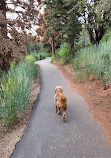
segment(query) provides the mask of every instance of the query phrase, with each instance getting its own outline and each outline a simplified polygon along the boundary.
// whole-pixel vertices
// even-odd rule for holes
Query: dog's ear
[[[57,89],[56,87],[55,90],[55,94],[57,90]]]
[[[63,91],[62,88],[60,88],[62,94]]]

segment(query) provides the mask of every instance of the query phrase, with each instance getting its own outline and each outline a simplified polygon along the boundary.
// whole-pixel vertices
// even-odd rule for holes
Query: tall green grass
[[[51,53],[47,53],[42,51],[40,51],[36,53],[34,52],[32,52],[31,55],[28,55],[27,57],[28,59],[28,56],[31,58],[35,58],[37,60],[42,60],[46,58],[46,57],[50,57],[51,55]]]
[[[11,70],[9,70],[7,74],[3,75],[2,80],[0,86],[0,125],[6,129],[10,128],[13,126],[14,122],[16,122],[22,119],[29,105],[29,101],[31,93],[31,87],[33,84],[34,79],[36,79],[37,78],[38,70],[37,66],[34,63],[34,58],[28,56],[26,61],[21,62],[17,65],[16,66],[12,66]]]
[[[63,43],[60,48],[56,50],[56,55],[52,57],[51,61],[54,62],[54,61],[59,62],[61,62],[63,64],[67,64],[71,59],[72,55],[70,51],[69,52],[68,47],[66,43]]]
[[[87,78],[91,75],[95,76],[95,78],[99,78],[106,84],[108,84],[110,80],[111,76],[111,38],[109,38],[108,41],[103,41],[97,46],[92,46],[84,48],[77,52],[77,58],[73,60],[73,62],[72,64],[74,69],[77,73],[82,73],[84,78],[84,76],[86,76]],[[84,74],[85,72],[85,75]]]
[[[77,44],[77,42],[72,50],[69,50],[67,43],[66,44],[65,42],[61,44],[60,48],[56,50],[56,52],[55,56],[52,56],[51,61],[52,62],[58,62],[64,64],[64,65],[70,63],[75,56],[75,52],[81,48],[83,46],[81,44]]]

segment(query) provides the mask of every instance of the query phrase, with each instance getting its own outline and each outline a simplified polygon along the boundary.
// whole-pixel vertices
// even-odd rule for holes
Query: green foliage
[[[84,46],[84,47],[87,46],[91,45],[89,35],[85,29],[86,28],[82,28],[82,31],[80,33],[79,41],[80,39],[79,44],[80,44]]]
[[[61,44],[60,49],[59,47],[56,51],[56,55],[54,56],[52,56],[52,61],[59,62],[63,63],[61,64],[66,64],[74,62],[73,61],[73,57],[74,59],[76,55],[77,57],[76,52],[82,48],[83,46],[79,43],[80,44],[76,43],[74,48],[70,51],[66,43],[62,43],[64,44]]]
[[[79,9],[79,13],[80,13],[83,20],[82,21],[85,27],[86,28],[90,38],[91,43],[94,44],[99,44],[100,41],[106,32],[110,27],[111,23],[111,9],[109,4],[111,3],[111,0],[107,1],[109,0],[91,0],[93,1],[78,0],[78,4],[77,4]]]
[[[104,36],[101,41],[104,42],[105,41],[109,41],[107,40],[111,39],[111,31],[107,32]]]
[[[70,59],[71,61],[71,52],[69,51],[67,46],[65,42],[64,44],[62,44],[60,48],[56,50],[56,55],[52,57],[52,61],[61,62],[63,63],[61,64],[65,64],[69,63]]]
[[[96,76],[94,77],[97,78],[103,79],[101,80],[106,84],[110,81],[111,75],[111,48],[110,46],[111,40],[110,37],[108,41],[101,42],[99,45],[100,46],[93,46],[87,47],[83,49],[82,49],[78,52],[77,53],[77,58],[73,60],[73,61],[72,65],[74,70],[77,72],[81,72],[85,73],[85,75],[88,79],[90,75]]]
[[[76,58],[73,62],[72,60],[72,65],[74,70],[76,71],[79,70],[80,62],[79,58]]]
[[[45,11],[51,10],[51,12],[47,15],[45,19],[46,29],[47,34],[50,38],[54,39],[54,42],[58,41],[58,37],[61,38],[63,37],[68,44],[70,50],[72,50],[74,45],[74,41],[77,37],[78,36],[81,29],[81,24],[79,20],[78,19],[79,14],[78,13],[78,9],[75,7],[77,3],[77,0],[68,2],[69,1],[63,0],[56,1],[48,0],[48,1],[46,0],[45,3]],[[75,9],[71,10],[73,7],[74,5]]]
[[[54,55],[53,57],[52,55],[51,60],[52,63],[57,61],[57,59]]]
[[[13,69],[17,68],[16,67],[16,64],[14,62],[10,64],[10,68]]]
[[[33,64],[36,60],[36,58],[31,54],[32,55],[27,55],[26,58],[27,63],[29,64]]]
[[[50,53],[45,53],[45,57],[51,57],[52,55],[51,51]]]
[[[27,61],[21,62],[13,68],[13,66],[8,72],[8,73],[3,76],[0,86],[0,122],[1,126],[5,127],[5,129],[11,128],[13,126],[14,122],[18,121],[23,118],[24,115],[26,110],[29,106],[28,102],[29,102],[30,97],[31,93],[31,87],[35,78],[36,78],[38,73],[38,69],[37,67],[33,62],[35,61],[32,56],[32,55],[27,57]]]
[[[28,54],[32,53],[32,52],[36,53],[39,52],[42,46],[42,45],[35,42],[30,42],[28,46],[27,45],[27,50]]]
[[[44,50],[41,50],[49,53],[51,52],[51,47],[50,43],[46,43],[45,41],[43,42],[42,43],[43,48],[42,49]]]
[[[0,69],[0,82],[1,80],[1,79],[4,73],[4,71]]]
[[[64,64],[68,63],[70,59],[70,55],[69,51],[67,47],[67,45],[61,45],[61,46],[60,50],[59,48],[57,53],[58,55],[61,59],[62,59]]]
[[[83,71],[80,71],[76,72],[76,79],[80,82],[82,82],[84,79],[84,75]]]
[[[27,47],[28,53],[29,55],[30,53],[29,57],[27,54],[26,60],[30,62],[32,62],[30,61],[34,62],[34,60],[42,60],[46,58],[47,57],[51,56],[51,53],[49,52],[50,48],[49,45],[44,42],[46,44],[39,43],[41,44],[38,44],[34,42],[30,42],[29,46]],[[46,48],[47,44],[49,48]],[[50,53],[47,53],[48,52]]]
[[[46,58],[47,57],[51,56],[51,53],[48,53],[40,51],[37,53],[32,53],[31,55],[37,60],[42,60]]]

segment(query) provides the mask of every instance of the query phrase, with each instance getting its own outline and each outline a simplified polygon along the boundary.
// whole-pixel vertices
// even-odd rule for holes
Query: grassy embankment
[[[27,109],[30,105],[29,106],[29,101],[31,94],[31,88],[33,84],[35,79],[36,79],[39,72],[37,65],[34,64],[35,58],[31,55],[29,56],[27,56],[25,61],[21,61],[18,65],[12,64],[10,69],[6,75],[5,73],[2,77],[0,85],[0,128],[8,129],[9,128],[13,127],[14,124],[19,121],[23,118]]]
[[[107,34],[103,38],[99,45],[97,46],[91,46],[83,48],[75,52],[71,52],[68,50],[66,45],[62,45],[61,48],[56,51],[56,57],[54,57],[52,58],[52,62],[54,61],[64,63],[62,64],[66,64],[68,62],[70,62],[71,63],[74,70],[76,74],[76,78],[80,81],[84,81],[89,79],[90,76],[95,79],[101,79],[103,82],[106,88],[108,85],[111,79],[111,45],[110,47],[111,41],[111,32]]]

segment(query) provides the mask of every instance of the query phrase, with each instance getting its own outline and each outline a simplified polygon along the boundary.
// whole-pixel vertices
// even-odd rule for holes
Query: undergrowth
[[[67,45],[66,44],[65,42],[64,44],[62,44],[60,48],[56,50],[56,55],[51,58],[51,62],[59,62],[63,64],[65,64],[69,63],[69,62],[71,59],[73,55],[71,53],[68,49]]]
[[[32,56],[31,57],[33,56],[36,60],[42,60],[46,58],[47,57],[51,57],[51,53],[49,53],[40,51],[36,53],[35,52],[31,52],[31,55],[28,56]]]
[[[76,43],[74,49],[75,50],[69,51],[67,46],[66,43],[62,44],[60,48],[56,50],[56,55],[52,57],[51,61],[54,62],[58,62],[64,64],[71,63],[73,68],[76,73],[76,79],[80,81],[85,81],[89,79],[92,76],[93,79],[101,79],[105,86],[109,85],[109,83],[111,79],[111,31],[107,33],[106,33],[101,41],[99,45],[93,45],[85,47]]]
[[[77,58],[73,60],[72,65],[75,72],[76,70],[77,76],[79,73],[82,74],[83,80],[86,79],[88,79],[90,75],[93,75],[93,77],[101,79],[105,85],[109,84],[111,77],[111,49],[110,45],[111,41],[111,37],[108,41],[105,41],[101,42],[98,46],[92,46],[84,48],[77,52]],[[85,76],[86,78],[83,77]]]
[[[27,56],[25,61],[20,62],[18,65],[11,64],[11,68],[8,72],[8,73],[3,75],[0,86],[0,124],[2,128],[3,126],[5,130],[12,127],[14,123],[21,120],[23,117],[27,109],[30,105],[28,104],[29,102],[30,97],[31,93],[31,86],[32,86],[34,81],[37,77],[38,71],[37,65],[34,64],[35,58],[32,56]]]

